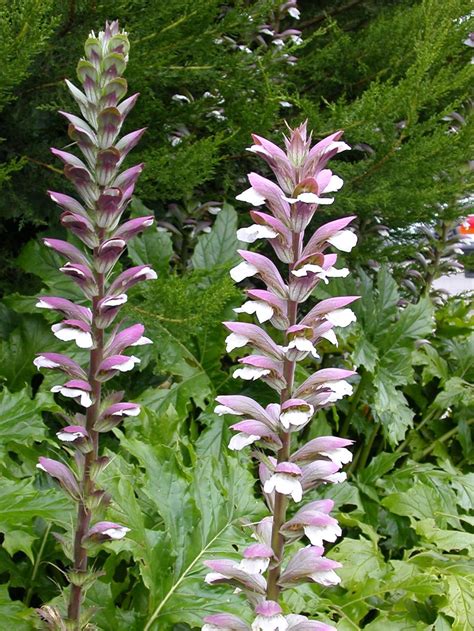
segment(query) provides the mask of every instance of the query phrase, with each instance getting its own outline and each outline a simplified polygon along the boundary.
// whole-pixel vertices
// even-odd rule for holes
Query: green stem
[[[372,449],[375,439],[378,433],[380,428],[380,424],[376,424],[373,428],[372,432],[368,441],[365,445],[362,451],[360,456],[357,460],[357,471],[363,470],[366,464],[368,458]],[[349,473],[351,473],[355,467],[355,459],[354,461],[354,468],[352,465],[349,469]]]
[[[424,458],[430,454],[435,448],[438,443],[442,443],[447,441],[459,431],[459,425],[458,425],[445,433],[426,448],[420,455],[413,458],[415,461],[419,461],[419,460]],[[468,426],[474,423],[474,418],[470,418],[466,423]]]
[[[34,564],[33,569],[31,576],[30,583],[24,602],[27,607],[30,605],[31,599],[33,592],[33,587],[39,568],[43,554],[44,550],[52,525],[51,523],[48,523],[43,536],[40,547],[37,554]]]

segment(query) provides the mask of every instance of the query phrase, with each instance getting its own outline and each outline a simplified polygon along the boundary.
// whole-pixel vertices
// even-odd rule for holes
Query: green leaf
[[[31,383],[32,376],[38,372],[33,363],[36,354],[46,350],[53,351],[58,348],[58,342],[52,335],[50,328],[41,315],[24,315],[18,316],[18,325],[10,334],[8,338],[0,343],[0,376],[5,379],[10,390],[18,390]]]
[[[373,372],[376,366],[378,359],[378,354],[377,347],[368,340],[363,333],[358,337],[352,356],[355,364],[357,367],[362,366],[369,372]]]
[[[16,552],[20,551],[25,553],[34,565],[34,557],[32,549],[32,546],[34,542],[38,537],[24,530],[10,530],[5,533],[4,537],[3,546],[12,557]]]
[[[413,426],[414,412],[411,410],[405,397],[401,391],[397,389],[391,380],[390,376],[386,372],[382,375],[379,373],[373,382],[376,387],[374,394],[373,409],[374,417],[383,425],[384,433],[388,439],[391,445],[396,445],[404,438],[408,428]]]
[[[395,464],[402,455],[403,454],[389,453],[384,452],[379,454],[374,458],[370,462],[358,475],[358,479],[365,484],[374,485],[380,478],[391,470],[392,470]]]
[[[415,528],[416,532],[430,542],[434,544],[440,549],[447,551],[457,551],[465,549],[472,553],[474,550],[474,534],[457,530],[439,529],[433,519],[428,518],[417,522]]]
[[[421,520],[427,518],[436,519],[438,513],[442,513],[444,508],[440,494],[432,487],[418,481],[403,493],[393,493],[382,500],[382,505],[394,513],[400,515]]]
[[[453,631],[471,631],[474,627],[474,582],[471,576],[452,575],[447,577],[447,593],[446,604],[441,609],[441,611],[453,617],[454,621],[452,627]]]
[[[44,440],[46,433],[46,428],[44,424],[40,413],[42,408],[39,405],[38,399],[34,400],[29,397],[27,388],[11,394],[6,388],[0,394],[0,454],[11,443],[20,443],[24,445],[29,445]]]
[[[30,525],[33,519],[40,517],[44,519],[68,526],[72,509],[71,503],[67,500],[62,492],[54,488],[44,489],[34,488],[32,480],[23,480],[17,481],[2,479],[0,483],[0,531],[7,532],[16,529],[21,525],[26,524]]]
[[[142,235],[131,240],[128,246],[128,254],[135,265],[149,265],[158,273],[164,273],[168,270],[170,261],[173,254],[173,248],[171,236],[168,232],[160,231],[153,227],[146,230]]]
[[[224,204],[222,210],[218,215],[214,225],[209,233],[200,236],[191,259],[194,269],[211,269],[218,266],[229,264],[238,258],[236,253],[239,243],[236,236],[237,224],[237,214],[234,208],[228,204]]]
[[[33,611],[29,609],[20,601],[13,601],[11,600],[8,592],[7,585],[0,585],[0,619],[4,629],[11,629],[17,631],[29,631],[33,628],[32,623],[33,618],[32,617]]]
[[[343,567],[337,571],[342,579],[342,585],[349,589],[359,589],[360,585],[369,579],[381,580],[387,571],[383,558],[377,546],[373,541],[361,537],[357,539],[346,538],[331,551],[330,557],[342,563]]]
[[[436,397],[433,404],[436,408],[444,410],[448,407],[457,406],[465,406],[474,404],[474,385],[466,381],[459,377],[452,377],[446,381],[444,388]]]

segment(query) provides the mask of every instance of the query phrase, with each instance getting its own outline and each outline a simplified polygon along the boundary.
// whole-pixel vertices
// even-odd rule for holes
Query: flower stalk
[[[152,343],[143,335],[144,327],[140,324],[124,327],[123,321],[112,326],[127,298],[127,291],[138,282],[155,279],[157,274],[146,264],[116,273],[115,268],[130,239],[153,223],[153,216],[120,222],[132,196],[142,164],[120,171],[125,158],[144,133],[144,128],[118,138],[125,119],[137,100],[136,94],[124,100],[128,84],[122,76],[128,61],[129,44],[126,32],[120,30],[117,22],[111,22],[96,36],[93,31],[85,43],[85,56],[79,62],[77,72],[83,90],[65,81],[83,116],[60,112],[67,119],[69,136],[83,155],[84,161],[72,153],[52,148],[52,153],[64,163],[64,174],[74,187],[81,201],[62,193],[49,192],[50,197],[61,209],[61,224],[81,242],[82,248],[58,239],[44,239],[45,244],[67,260],[60,270],[77,284],[84,298],[78,303],[59,297],[42,296],[36,306],[58,312],[64,319],[51,327],[54,334],[61,341],[77,343],[79,360],[59,353],[43,353],[33,360],[38,369],[53,369],[66,373],[68,380],[62,385],[53,386],[52,391],[70,399],[77,410],[65,414],[66,426],[56,434],[70,459],[70,465],[40,456],[38,467],[57,480],[65,492],[77,505],[77,514],[70,544],[63,538],[65,552],[70,555],[72,567],[68,575],[71,584],[66,622],[57,607],[45,607],[37,611],[50,629],[70,628],[79,631],[87,624],[88,613],[83,611],[84,595],[94,576],[89,572],[88,563],[91,546],[125,537],[129,529],[109,521],[100,521],[110,502],[110,496],[98,485],[97,476],[107,463],[107,459],[100,455],[100,434],[113,428],[125,417],[139,415],[140,406],[123,400],[123,392],[114,392],[104,388],[104,383],[121,372],[129,371],[141,360],[124,352],[128,347]],[[79,363],[86,351],[85,367]]]
[[[324,484],[342,482],[347,475],[339,470],[351,460],[350,439],[321,435],[295,450],[294,438],[311,420],[317,411],[352,393],[352,387],[347,381],[355,372],[338,368],[318,369],[301,384],[294,383],[297,364],[307,358],[318,359],[317,344],[325,339],[337,346],[335,327],[349,325],[356,317],[348,305],[359,297],[353,296],[332,298],[319,302],[302,317],[300,306],[308,300],[318,283],[347,275],[349,270],[336,268],[337,254],[324,252],[330,247],[349,253],[358,239],[347,227],[355,217],[347,217],[322,225],[308,239],[306,231],[319,206],[335,201],[327,195],[340,189],[343,181],[325,166],[331,157],[350,147],[340,140],[342,132],[336,132],[312,147],[305,123],[290,131],[285,150],[257,135],[250,150],[264,159],[274,173],[278,184],[255,173],[248,174],[250,187],[236,198],[257,207],[265,205],[269,213],[254,209],[249,212],[255,224],[237,231],[238,239],[251,244],[258,239],[268,240],[273,249],[279,266],[258,252],[239,251],[243,261],[230,271],[236,282],[255,276],[265,285],[265,289],[247,289],[249,300],[234,311],[256,316],[259,324],[271,324],[271,330],[250,323],[228,322],[227,351],[249,347],[253,353],[238,360],[241,365],[233,374],[245,380],[261,379],[276,391],[279,400],[264,407],[251,398],[241,395],[218,396],[216,413],[242,417],[231,428],[238,432],[230,441],[229,448],[235,450],[252,446],[252,455],[259,463],[260,483],[270,514],[253,526],[253,538],[259,542],[242,550],[242,560],[216,559],[205,562],[212,571],[205,576],[208,584],[229,583],[245,594],[254,612],[252,625],[230,614],[217,613],[204,619],[203,631],[331,631],[333,626],[285,611],[284,591],[305,582],[315,582],[325,586],[336,585],[340,580],[335,571],[341,565],[325,557],[323,544],[336,541],[341,532],[338,521],[329,514],[335,503],[328,499],[316,500],[295,509],[305,495]],[[305,539],[310,541],[292,552],[288,553],[288,544]],[[250,562],[248,558],[259,554],[258,561]]]

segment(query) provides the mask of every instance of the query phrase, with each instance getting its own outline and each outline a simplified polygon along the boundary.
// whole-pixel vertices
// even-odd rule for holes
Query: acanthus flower
[[[265,284],[265,289],[246,289],[247,299],[235,312],[255,316],[261,326],[237,322],[223,323],[231,332],[227,339],[227,350],[249,347],[254,353],[240,359],[233,376],[249,381],[260,378],[277,392],[279,400],[264,407],[249,397],[238,395],[218,396],[215,412],[243,417],[230,426],[237,433],[230,439],[229,448],[237,451],[251,446],[251,453],[259,462],[258,470],[263,495],[271,514],[252,527],[258,543],[246,550],[240,563],[225,560],[206,562],[215,572],[206,578],[208,583],[227,582],[242,589],[255,611],[251,631],[335,631],[333,626],[298,615],[284,615],[279,602],[281,592],[308,580],[327,586],[339,584],[340,579],[336,572],[340,564],[324,556],[323,544],[334,543],[341,534],[341,527],[331,514],[332,500],[317,500],[303,505],[295,512],[292,508],[310,491],[323,485],[342,483],[347,475],[340,469],[353,458],[348,448],[353,441],[331,436],[320,436],[292,450],[292,442],[319,410],[352,393],[352,386],[348,380],[355,372],[342,368],[326,368],[317,370],[301,383],[295,383],[296,364],[306,359],[312,362],[319,360],[317,345],[324,339],[337,346],[335,328],[348,326],[355,321],[355,314],[348,306],[359,297],[349,296],[325,299],[313,306],[298,320],[299,306],[310,298],[318,284],[347,276],[350,270],[337,265],[337,254],[325,252],[330,248],[350,253],[358,238],[348,227],[354,217],[338,219],[322,225],[306,240],[305,231],[321,205],[329,205],[335,201],[333,194],[343,186],[343,180],[326,167],[328,160],[350,147],[341,140],[342,132],[338,131],[313,145],[305,123],[289,132],[284,149],[254,134],[251,151],[265,160],[276,176],[277,183],[256,173],[248,174],[250,187],[237,196],[237,200],[268,209],[249,211],[254,224],[238,230],[238,238],[243,242],[266,241],[276,253],[278,267],[267,255],[239,249],[242,261],[231,270],[231,277],[238,282],[254,277]],[[233,629],[234,619],[225,627],[225,613],[206,619],[205,630],[223,629]],[[305,537],[311,546],[297,550],[289,562],[285,557],[285,545]],[[265,582],[252,586],[247,573],[255,572]],[[274,342],[267,325],[277,328]],[[239,620],[235,628],[245,630],[247,624]],[[288,264],[287,274],[281,275],[282,264]],[[288,507],[293,513],[292,518],[286,515]]]
[[[110,499],[105,491],[97,487],[95,475],[109,460],[99,452],[99,433],[111,430],[126,417],[136,417],[140,411],[138,404],[122,401],[123,392],[111,392],[104,396],[101,384],[120,372],[132,370],[140,360],[133,355],[124,355],[125,348],[151,343],[140,324],[125,327],[121,324],[112,331],[107,331],[127,300],[127,291],[139,281],[156,279],[156,273],[145,264],[114,274],[114,267],[130,240],[153,223],[153,216],[134,218],[119,224],[130,201],[143,165],[139,164],[120,172],[124,159],[141,138],[145,130],[140,129],[118,138],[127,115],[137,101],[137,94],[124,99],[128,86],[121,76],[127,64],[129,45],[126,32],[120,30],[117,22],[110,22],[97,36],[92,32],[85,45],[85,57],[78,63],[78,76],[84,91],[65,81],[83,116],[61,112],[69,124],[69,136],[84,158],[52,147],[51,153],[62,161],[65,175],[75,188],[82,202],[62,193],[50,191],[49,196],[61,209],[60,221],[63,227],[78,238],[83,247],[77,247],[64,240],[45,238],[43,243],[65,259],[60,271],[75,282],[90,306],[82,306],[62,297],[40,297],[36,307],[57,311],[64,319],[52,325],[53,334],[63,342],[75,342],[79,348],[88,350],[88,365],[84,367],[66,355],[58,353],[42,353],[33,360],[38,369],[57,369],[71,377],[66,383],[52,386],[51,391],[70,399],[83,408],[83,413],[74,415],[74,421],[57,432],[57,437],[74,463],[71,467],[49,458],[40,457],[38,467],[56,479],[77,505],[77,516],[74,526],[72,575],[88,576],[88,545],[122,539],[130,529],[126,526],[107,521],[92,522],[96,506],[106,507]],[[83,619],[81,612],[85,581],[72,581],[68,609],[67,625],[79,628]]]

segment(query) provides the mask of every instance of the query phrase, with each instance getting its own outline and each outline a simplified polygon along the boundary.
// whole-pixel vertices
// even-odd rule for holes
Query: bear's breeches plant
[[[95,577],[88,567],[88,550],[93,546],[124,537],[128,530],[127,526],[103,520],[110,497],[97,483],[98,474],[107,464],[107,457],[101,456],[99,441],[101,433],[111,430],[125,417],[139,415],[139,405],[124,400],[124,392],[115,392],[104,384],[119,373],[131,370],[140,359],[125,352],[129,347],[150,343],[141,324],[126,326],[118,318],[121,308],[127,301],[127,291],[138,282],[157,278],[155,273],[147,264],[116,272],[116,266],[130,239],[153,223],[153,216],[122,221],[143,165],[137,165],[122,171],[123,161],[146,130],[141,129],[118,138],[122,125],[137,99],[138,94],[125,98],[128,83],[122,76],[128,61],[129,42],[126,33],[119,30],[118,22],[111,22],[97,36],[92,32],[85,44],[85,57],[79,61],[77,72],[83,90],[66,81],[83,118],[64,112],[73,146],[81,151],[82,159],[69,152],[53,148],[52,153],[64,163],[64,174],[75,188],[81,201],[66,194],[50,191],[49,196],[61,208],[60,223],[75,236],[79,246],[59,239],[45,239],[44,244],[65,258],[61,271],[75,282],[84,298],[77,303],[61,297],[41,296],[36,306],[56,311],[63,319],[51,327],[54,335],[64,342],[75,343],[79,350],[77,361],[65,354],[44,352],[33,361],[38,369],[50,369],[64,373],[66,378],[51,389],[71,402],[64,415],[66,425],[56,434],[65,451],[59,460],[40,456],[38,467],[57,481],[78,508],[71,538],[61,537],[64,549],[73,565],[68,572],[70,590],[67,620],[78,630],[87,622],[87,612],[81,612],[85,591]],[[38,612],[51,628],[63,628],[58,608],[45,607]]]
[[[241,559],[208,559],[206,582],[215,585],[227,582],[246,596],[254,613],[250,624],[231,614],[217,612],[204,619],[203,631],[330,631],[333,626],[285,611],[282,592],[307,581],[330,587],[339,583],[339,563],[324,556],[324,544],[334,542],[342,534],[338,522],[330,513],[334,505],[331,499],[314,499],[305,504],[302,499],[315,488],[328,483],[336,484],[345,480],[346,474],[340,469],[353,458],[348,448],[352,441],[334,436],[318,436],[295,450],[293,438],[305,428],[317,412],[353,392],[348,380],[355,372],[340,368],[322,368],[313,373],[301,384],[294,383],[297,363],[307,358],[318,360],[317,343],[324,339],[337,346],[335,328],[347,326],[356,319],[349,306],[358,296],[337,297],[323,300],[311,308],[302,308],[319,282],[328,283],[331,278],[348,276],[348,269],[336,267],[337,254],[325,252],[333,248],[349,253],[358,239],[347,227],[355,217],[346,217],[322,225],[310,236],[305,233],[319,206],[333,203],[332,194],[341,188],[343,180],[326,167],[329,159],[350,147],[341,140],[342,132],[336,132],[312,146],[305,122],[285,137],[285,150],[257,135],[250,150],[265,160],[275,175],[277,183],[256,173],[248,174],[250,187],[236,198],[259,208],[249,211],[254,224],[237,231],[238,240],[249,243],[262,239],[268,241],[279,264],[278,268],[268,256],[245,250],[238,251],[243,260],[230,271],[236,283],[253,276],[263,282],[265,289],[247,289],[248,300],[234,311],[255,317],[260,325],[243,322],[224,322],[228,330],[227,351],[248,348],[251,353],[241,358],[233,376],[248,381],[261,379],[276,392],[276,401],[264,407],[250,397],[237,394],[217,397],[216,413],[241,417],[231,428],[236,431],[229,444],[231,451],[250,447],[257,462],[262,491],[270,514],[251,526],[254,542],[241,551]],[[288,273],[279,273],[285,265]]]

